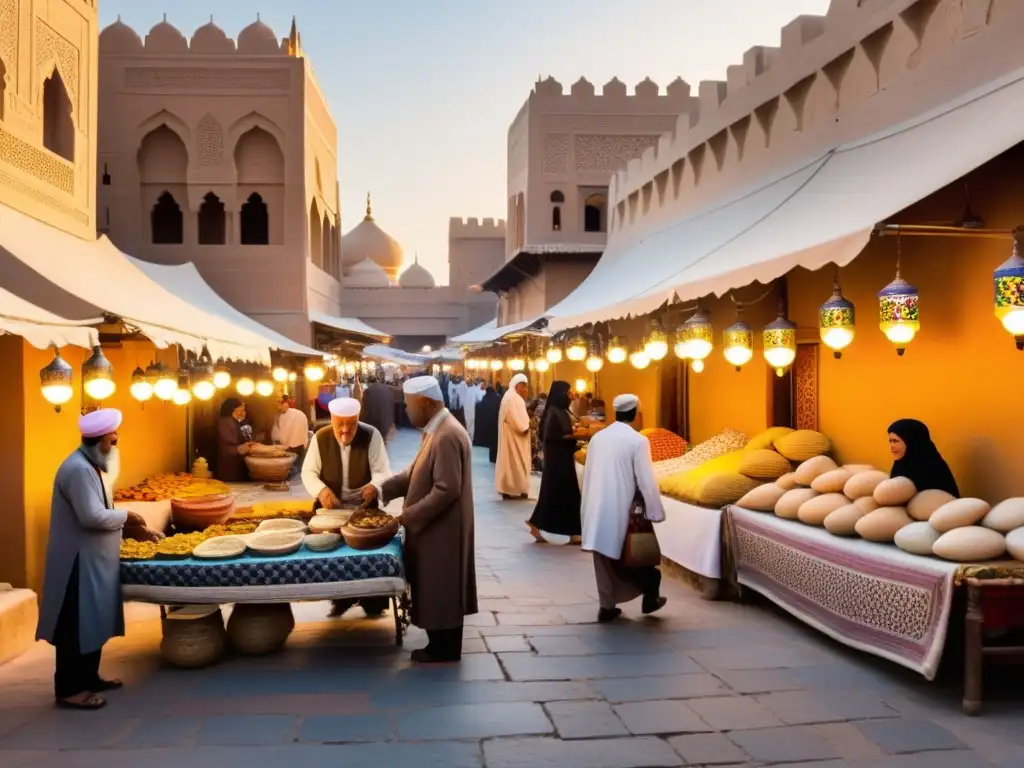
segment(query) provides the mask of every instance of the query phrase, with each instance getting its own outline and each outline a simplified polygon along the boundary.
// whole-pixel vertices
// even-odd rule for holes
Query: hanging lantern
[[[633,367],[639,370],[646,369],[650,363],[650,359],[647,354],[642,348],[630,355],[630,362]]]
[[[735,367],[737,371],[753,358],[753,332],[749,325],[739,320],[723,332],[724,355],[727,361]]]
[[[592,373],[597,373],[603,368],[604,360],[600,354],[596,344],[592,344],[587,359],[586,357],[585,366],[588,371]]]
[[[268,397],[274,393],[274,385],[266,369],[262,369],[256,381],[255,390],[257,395],[261,397]]]
[[[580,362],[584,361],[587,355],[587,344],[581,336],[576,336],[570,343],[566,350],[566,357],[571,361],[576,362]]]
[[[546,358],[550,364],[557,364],[561,362],[563,358],[563,353],[560,347],[551,345],[546,352]]]
[[[113,367],[104,355],[101,347],[98,345],[93,347],[93,352],[90,358],[83,363],[82,370],[83,387],[86,393],[91,399],[99,401],[108,398],[114,394],[116,387],[113,377]]]
[[[907,345],[913,340],[920,328],[919,313],[919,290],[902,279],[898,269],[896,278],[878,293],[880,320],[880,328],[886,336],[896,347],[898,355],[902,356]]]
[[[546,357],[538,357],[534,362],[534,366],[536,371],[540,373],[546,373],[549,369],[550,365]]]
[[[305,379],[312,382],[318,382],[324,379],[325,375],[324,367],[318,363],[311,362],[306,364],[303,371]]]
[[[668,338],[660,322],[652,319],[650,332],[644,344],[644,351],[650,360],[659,361],[665,358],[668,352]]]
[[[995,301],[995,314],[1002,324],[1005,330],[1014,336],[1017,349],[1024,350],[1024,258],[1020,257],[1016,237],[1011,257],[994,271]]]
[[[676,329],[675,334],[675,343],[673,347],[673,351],[677,358],[681,360],[687,360],[690,356],[689,345],[690,339],[690,329],[685,323]]]
[[[214,372],[213,382],[215,387],[220,390],[228,387],[231,382],[231,376],[230,369],[224,362],[218,362]]]
[[[507,366],[510,371],[517,372],[522,372],[525,368],[525,361],[520,357],[513,357],[507,361]]]
[[[53,360],[40,370],[40,384],[42,397],[50,404],[54,406],[55,411],[59,413],[63,405],[67,404],[73,396],[73,369],[61,356],[59,351],[55,346]]]
[[[843,296],[838,278],[835,279],[831,298],[822,305],[819,311],[820,338],[825,345],[832,350],[835,358],[840,359],[844,349],[851,344],[855,333],[855,306]]]
[[[215,393],[217,388],[214,383],[214,374],[213,369],[208,360],[202,361],[194,367],[191,381],[192,381],[191,391],[194,397],[202,401],[207,401],[211,399]]]
[[[255,391],[256,385],[252,378],[244,376],[237,380],[236,385],[236,390],[238,394],[244,397],[250,397]]]
[[[356,366],[354,362],[350,361],[345,364],[345,374],[350,377],[355,375],[356,371]]]
[[[293,382],[297,381],[297,373],[293,371],[290,371],[288,375],[288,380],[289,382]]]
[[[288,370],[281,366],[275,366],[272,372],[272,377],[274,381],[281,383],[286,382],[288,378]]]
[[[703,362],[713,351],[714,330],[709,317],[705,312],[699,310],[684,323],[686,351],[687,358],[695,362],[701,361],[702,365],[698,367],[691,365],[695,372],[703,371]]]
[[[178,388],[178,379],[176,373],[168,369],[161,363],[157,363],[155,366],[157,372],[155,382],[151,382],[153,385],[154,393],[159,400],[167,401],[171,401]],[[147,370],[147,378],[149,378],[149,370]]]
[[[693,372],[698,374],[704,371],[705,367],[704,360],[700,359],[695,359],[691,361],[691,369]]]
[[[766,361],[775,371],[777,376],[782,377],[795,360],[796,356],[796,325],[786,318],[784,312],[780,310],[778,318],[763,329],[763,354]]]
[[[575,382],[575,389],[577,393],[582,395],[587,391],[588,383],[585,379],[579,378]]]
[[[172,400],[175,405],[184,406],[189,404],[192,400],[192,394],[190,390],[190,378],[188,373],[182,372],[179,376],[177,382],[177,388],[173,396]]]
[[[501,371],[504,367],[504,362],[500,359],[495,358],[491,360],[490,364],[490,368],[494,373]]]
[[[613,364],[620,364],[624,362],[628,359],[628,350],[625,342],[623,338],[619,336],[613,336],[609,342],[606,354],[608,361]]]
[[[467,370],[473,371],[477,370],[476,359],[467,359],[465,363]]]
[[[132,373],[130,389],[130,393],[133,398],[140,402],[145,402],[150,400],[154,394],[153,386],[147,379],[146,373],[138,366]]]

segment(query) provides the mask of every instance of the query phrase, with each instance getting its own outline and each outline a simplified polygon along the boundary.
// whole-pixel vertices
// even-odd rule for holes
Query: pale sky
[[[615,75],[631,87],[648,76],[662,87],[679,75],[696,89],[700,80],[725,79],[727,65],[741,62],[743,52],[754,45],[779,45],[779,29],[799,14],[825,14],[830,0],[441,0],[291,0],[287,2],[260,0],[99,0],[103,26],[119,16],[142,35],[164,15],[188,37],[214,13],[214,19],[233,39],[257,14],[283,38],[288,32],[293,14],[297,17],[305,54],[311,61],[338,127],[342,230],[347,232],[362,219],[366,191],[372,192],[375,219],[403,246],[408,264],[416,254],[441,284],[447,281],[447,227],[449,216],[505,217],[506,131],[538,77],[555,76],[566,88],[583,75],[599,87]]]

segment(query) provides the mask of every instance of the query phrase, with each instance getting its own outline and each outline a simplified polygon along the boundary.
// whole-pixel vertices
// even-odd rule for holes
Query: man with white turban
[[[419,452],[409,467],[383,484],[382,497],[385,503],[396,498],[404,498],[400,520],[405,529],[404,557],[412,598],[411,621],[428,634],[428,647],[413,651],[412,660],[421,663],[450,662],[461,660],[464,617],[478,612],[475,565],[474,512],[471,469],[472,451],[467,433],[444,405],[442,388],[434,377],[422,376],[408,380],[403,387],[409,420],[424,433]]]
[[[616,422],[593,437],[588,448],[582,491],[582,551],[592,551],[600,604],[598,622],[610,622],[622,614],[617,605],[642,596],[642,614],[653,613],[665,605],[666,599],[660,595],[661,574],[657,566],[629,567],[621,562],[631,509],[637,496],[642,499],[645,516],[653,522],[664,522],[665,515],[652,461],[649,440],[634,429],[640,400],[633,394],[622,394],[613,400]]]
[[[328,406],[331,416],[331,425],[318,430],[311,440],[301,469],[301,481],[307,492],[315,499],[314,509],[340,509],[343,501],[350,504],[375,503],[379,497],[381,485],[391,474],[384,441],[379,431],[372,426],[359,421],[361,406],[357,400],[345,397],[332,400]],[[368,598],[359,601],[368,615],[380,615],[386,610],[389,602],[388,598]],[[355,604],[355,600],[341,600],[333,602],[332,615],[339,616]]]
[[[121,414],[117,409],[101,409],[82,416],[78,423],[82,444],[60,465],[54,481],[44,583],[37,638],[50,642],[56,648],[55,695],[58,708],[98,710],[107,703],[100,693],[122,687],[119,680],[103,680],[99,675],[102,647],[111,638],[125,634],[120,577],[120,542],[125,524],[146,531],[146,521],[138,513],[115,508],[103,475],[115,466]]]
[[[521,373],[513,376],[500,404],[498,424],[498,445],[495,475],[495,487],[503,499],[526,499],[529,493],[532,458],[530,431],[530,419],[527,409],[528,377]]]

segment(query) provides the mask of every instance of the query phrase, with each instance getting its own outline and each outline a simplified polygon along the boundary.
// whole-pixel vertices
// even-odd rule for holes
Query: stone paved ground
[[[985,717],[971,719],[959,714],[957,685],[929,684],[895,667],[844,649],[767,608],[703,602],[685,586],[666,579],[669,606],[656,618],[640,618],[636,605],[626,606],[626,620],[612,626],[597,626],[594,583],[589,558],[577,550],[532,544],[523,526],[531,505],[494,501],[491,465],[479,454],[475,466],[480,614],[469,620],[463,664],[430,669],[410,665],[406,650],[423,645],[423,635],[413,630],[403,651],[393,647],[391,621],[326,621],[324,604],[297,605],[298,626],[284,652],[268,658],[232,658],[209,670],[183,671],[162,667],[158,653],[159,625],[151,608],[133,609],[127,637],[109,644],[104,671],[128,682],[103,712],[56,712],[49,703],[53,653],[44,645],[0,669],[0,767],[120,768],[374,766],[429,768],[637,768],[690,765],[785,765],[878,768],[1024,768],[1024,734],[1019,679],[989,705]],[[392,450],[396,466],[410,459],[417,442],[414,434],[401,434]]]

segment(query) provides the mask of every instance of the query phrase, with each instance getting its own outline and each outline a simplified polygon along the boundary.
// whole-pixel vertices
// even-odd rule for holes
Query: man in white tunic
[[[359,402],[351,398],[340,398],[330,401],[331,425],[318,430],[310,442],[302,468],[301,481],[307,492],[315,498],[314,509],[339,509],[343,504],[376,503],[383,483],[391,474],[384,440],[377,429],[358,420],[361,409]],[[380,615],[387,609],[388,598],[370,598],[359,601],[368,615]],[[334,601],[332,615],[339,616],[355,604],[354,600]]]
[[[476,415],[476,406],[482,398],[484,393],[484,383],[479,379],[471,385],[467,387],[467,392],[465,405],[466,429],[472,442],[475,433]]]
[[[633,428],[640,402],[635,395],[626,394],[616,397],[613,404],[616,422],[593,436],[588,450],[582,490],[582,549],[593,553],[600,604],[598,622],[610,622],[622,614],[617,605],[643,596],[641,611],[645,614],[653,613],[665,605],[666,599],[660,595],[661,573],[657,567],[627,567],[621,561],[631,507],[637,492],[642,496],[647,519],[661,523],[665,517],[651,456],[649,441]]]
[[[499,410],[498,427],[498,445],[495,474],[495,488],[503,499],[527,499],[530,487],[531,457],[530,421],[526,405],[526,397],[528,393],[528,379],[524,373],[513,376],[508,390],[503,396]]]
[[[309,420],[303,412],[293,407],[291,397],[284,393],[278,404],[278,414],[271,431],[271,436],[273,443],[282,447],[297,456],[296,462],[293,468],[293,473],[298,472],[302,465],[304,456],[309,440]]]

